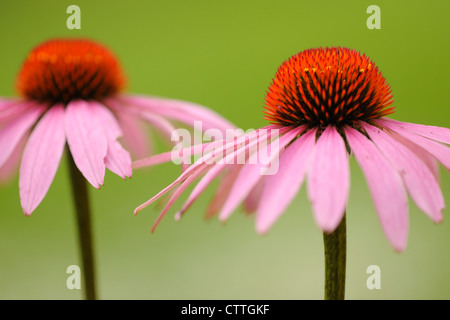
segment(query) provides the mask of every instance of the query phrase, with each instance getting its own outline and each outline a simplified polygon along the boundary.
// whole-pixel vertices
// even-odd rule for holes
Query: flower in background
[[[224,129],[233,126],[209,109],[189,102],[142,96],[123,94],[125,79],[117,59],[108,49],[97,43],[87,39],[53,39],[39,45],[29,53],[18,76],[17,86],[22,98],[0,100],[0,178],[4,179],[12,174],[20,161],[20,171],[19,184],[21,204],[25,214],[30,215],[43,199],[52,182],[60,162],[66,142],[77,167],[91,185],[98,189],[104,183],[105,167],[123,178],[131,177],[132,173],[130,151],[137,157],[149,156],[150,148],[147,133],[142,126],[145,121],[154,128],[170,138],[174,129],[169,119],[192,125],[195,120],[201,120],[205,129],[210,127]],[[121,136],[126,150],[118,140]]]
[[[218,213],[221,220],[226,220],[242,201],[249,212],[256,211],[256,230],[265,234],[291,202],[305,180],[316,223],[324,233],[331,233],[336,229],[345,213],[350,184],[349,155],[354,155],[365,176],[384,232],[395,250],[402,251],[406,246],[409,227],[408,204],[407,192],[419,208],[437,223],[443,219],[444,199],[439,185],[437,161],[450,170],[450,129],[402,122],[385,117],[394,112],[391,90],[379,70],[369,58],[352,49],[342,48],[321,48],[303,51],[293,56],[282,64],[268,90],[266,97],[265,116],[272,124],[232,141],[225,141],[212,152],[205,154],[162,191],[136,209],[135,214],[166,193],[176,188],[154,227],[188,186],[197,178],[202,177],[176,216],[180,217],[220,173],[227,169],[227,174],[221,182],[207,214]],[[261,147],[256,153],[254,146],[267,140],[272,130],[279,132],[280,138],[261,148],[270,149],[272,159],[279,158],[279,168],[277,174],[267,175],[261,174],[266,168],[262,161],[254,161],[260,156]],[[245,153],[248,161],[244,165],[227,161],[207,163],[207,159],[222,153],[226,161]],[[140,161],[139,166],[170,160],[169,153],[158,157]]]

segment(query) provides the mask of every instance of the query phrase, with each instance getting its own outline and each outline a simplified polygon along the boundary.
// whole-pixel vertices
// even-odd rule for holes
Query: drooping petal
[[[403,122],[387,118],[383,118],[378,120],[381,125],[386,127],[390,125],[408,130],[414,133],[443,143],[450,144],[450,130],[449,128],[433,126],[424,125],[412,123]]]
[[[17,145],[20,140],[25,134],[32,126],[42,114],[46,108],[38,106],[27,111],[12,121],[7,125],[0,130],[0,167],[6,162]]]
[[[141,109],[142,112],[150,111],[161,116],[165,117],[185,123],[193,127],[195,121],[201,121],[202,123],[203,129],[218,129],[224,132],[228,129],[233,129],[235,126],[215,112],[205,107],[194,103],[178,100],[139,96],[132,96],[128,97],[124,97],[124,100],[128,105],[137,107]]]
[[[178,141],[178,137],[177,132],[175,128],[169,121],[162,117],[154,114],[148,113],[142,113],[142,118],[146,120],[149,124],[151,124],[153,128],[160,132],[167,141],[172,144],[176,144]]]
[[[185,181],[184,180],[171,196],[170,198],[163,209],[154,223],[152,227],[151,232],[153,233],[161,220],[176,201],[182,194],[185,190],[197,177],[194,175],[188,177]]]
[[[119,142],[115,140],[111,140],[108,144],[107,154],[104,161],[107,168],[116,174],[124,179],[129,178],[132,176],[131,162],[131,158],[129,152],[124,149]]]
[[[348,155],[344,141],[336,129],[329,125],[321,135],[316,144],[311,161],[308,174],[308,193],[313,209],[316,222],[323,231],[328,233],[334,231],[339,224],[345,212],[350,184],[350,177]]]
[[[99,124],[104,129],[104,133],[108,140],[115,140],[122,136],[122,131],[120,126],[116,118],[112,112],[106,107],[100,103],[92,100],[89,104],[90,111],[96,114],[95,115]]]
[[[65,122],[67,141],[75,163],[85,178],[96,188],[104,184],[105,166],[104,160],[107,154],[108,140],[105,134],[102,126],[96,114],[89,104],[89,102],[79,100],[70,102],[67,106],[65,114]]]
[[[371,141],[362,134],[351,128],[346,128],[345,131],[348,142],[365,176],[383,229],[389,241],[396,251],[402,251],[406,248],[409,227],[408,206],[408,202],[407,195],[400,176],[394,168]]]
[[[258,208],[259,203],[261,199],[261,196],[266,179],[267,176],[262,176],[261,178],[255,185],[244,200],[243,204],[244,208],[245,211],[250,214],[255,212]]]
[[[295,128],[281,136],[278,141],[273,142],[269,144],[264,143],[262,146],[261,143],[266,141],[267,137],[263,135],[261,138],[254,141],[249,144],[249,147],[256,146],[258,150],[249,156],[248,161],[241,170],[237,178],[234,182],[233,186],[227,198],[219,215],[220,220],[225,221],[242,201],[245,198],[255,185],[261,178],[263,173],[260,171],[265,167],[260,158],[262,154],[266,153],[266,150],[270,145],[272,149],[269,163],[273,163],[273,159],[277,159],[280,151],[300,133],[303,128]]]
[[[142,125],[141,121],[136,117],[132,115],[127,112],[118,112],[117,115],[119,124],[122,130],[123,134],[123,142],[125,146],[129,149],[132,155],[137,159],[141,159],[149,156],[152,152],[152,148],[151,141],[149,137],[149,132],[146,131]]]
[[[178,185],[188,179],[192,177],[196,178],[206,172],[211,165],[204,163],[199,163],[201,164],[191,166],[185,171],[175,180],[165,188],[157,194],[139,206],[133,211],[135,215],[142,210],[162,197],[173,189]]]
[[[225,143],[222,141],[215,141],[213,142],[190,146],[176,150],[174,150],[167,152],[156,154],[149,157],[140,159],[133,162],[132,167],[135,168],[139,168],[156,165],[173,161],[182,161],[184,155],[188,154],[189,156],[201,154],[207,147],[209,148],[213,146],[219,146]]]
[[[132,173],[131,162],[131,157],[128,151],[127,152],[117,140],[117,139],[122,136],[122,130],[115,116],[108,108],[101,104],[95,101],[90,103],[90,107],[97,117],[100,125],[103,127],[104,134],[108,141],[107,153],[104,162],[106,167],[110,170],[124,179],[127,177],[131,177]]]
[[[389,134],[391,137],[406,147],[412,152],[424,163],[425,163],[432,173],[438,183],[439,181],[439,163],[434,156],[424,149],[413,142],[405,138],[399,134],[391,131]]]
[[[196,175],[197,177],[207,171],[212,165],[207,162],[214,157],[214,154],[221,153],[225,150],[228,150],[233,148],[238,144],[245,140],[245,136],[236,141],[227,143],[223,141],[218,141],[218,145],[217,150],[208,152],[197,160],[197,161],[186,169],[178,178],[165,188],[156,195],[147,201],[136,208],[134,212],[135,215],[140,211],[151,204],[155,201],[160,198],[171,190],[177,185],[181,183],[191,175]],[[167,160],[168,153],[163,156],[163,160]],[[227,156],[233,156],[234,154],[233,152]],[[252,133],[251,136],[256,135]],[[149,158],[154,158],[158,156],[157,156]]]
[[[181,217],[191,206],[218,175],[226,168],[226,164],[215,164],[202,178],[197,184],[193,190],[184,204],[181,210],[177,212],[176,217],[177,220],[181,218]]]
[[[423,210],[434,222],[440,222],[442,219],[442,211],[444,207],[444,199],[438,183],[430,170],[425,163],[420,160],[416,155],[407,148],[384,132],[377,128],[368,124],[363,125],[372,140],[378,148],[392,163],[403,178],[406,187],[409,193],[419,208]]]
[[[197,144],[176,150],[155,155],[135,161],[133,163],[133,168],[140,168],[159,164],[176,160],[177,161],[181,161],[187,153],[189,156],[201,154],[204,156],[199,161],[204,161],[213,156],[209,151],[214,149],[216,153],[224,152],[225,154],[229,154],[231,150],[236,150],[241,145],[253,141],[257,137],[259,132],[263,132],[269,130],[278,129],[272,126],[267,126],[239,137],[234,140],[217,140],[210,142],[199,144]],[[280,134],[284,134],[284,131],[280,129]]]
[[[242,164],[237,164],[231,166],[229,170],[225,176],[221,181],[212,199],[209,204],[204,217],[209,218],[219,213],[223,206],[230,192],[235,181],[238,176],[240,171],[244,165]]]
[[[401,135],[405,138],[413,142],[419,146],[426,150],[434,156],[437,160],[443,164],[443,166],[450,170],[450,149],[448,146],[412,132],[400,126],[394,125],[390,122],[385,121],[381,123],[378,119],[377,123]]]
[[[164,152],[166,153],[162,153],[151,156],[150,157],[137,160],[132,163],[132,166],[134,169],[139,168],[157,165],[160,164],[169,162],[174,160],[172,152]],[[176,158],[177,161],[180,158]]]
[[[23,210],[26,215],[30,215],[43,199],[51,184],[58,168],[65,144],[64,113],[64,107],[61,105],[57,105],[48,110],[44,116],[39,122],[31,134],[25,147],[20,168],[19,188],[21,203]]]
[[[268,231],[273,224],[282,214],[298,192],[302,184],[304,177],[309,165],[312,154],[314,150],[315,140],[315,130],[311,130],[298,138],[281,153],[280,158],[279,170],[277,174],[268,176],[267,175],[257,212],[256,226],[258,233],[264,233]]]
[[[10,181],[15,175],[19,166],[23,150],[27,140],[28,140],[28,135],[24,135],[20,140],[13,151],[8,159],[3,165],[0,169],[0,185],[9,183]]]
[[[246,144],[241,151],[244,152],[249,148],[250,143],[255,142],[258,135],[266,130],[262,128],[229,142],[225,141],[217,141],[208,145],[218,146],[214,149],[207,152],[203,145],[190,147],[190,148],[197,149],[200,147],[203,152],[201,157],[196,162],[190,166],[175,180],[172,183],[162,190],[156,195],[139,206],[134,210],[134,214],[136,214],[143,209],[169,192],[179,184],[181,183],[191,175],[195,175],[197,177],[209,170],[213,163],[208,163],[217,155],[225,153],[226,157],[224,158],[229,158],[234,157],[236,153],[233,151],[238,146],[245,142]],[[167,153],[162,156],[163,159],[156,159],[159,160],[168,160],[168,157],[173,155]],[[153,156],[145,160],[146,163],[152,163]],[[218,160],[223,160],[227,163],[225,159],[219,157]],[[265,137],[264,132],[259,137]]]

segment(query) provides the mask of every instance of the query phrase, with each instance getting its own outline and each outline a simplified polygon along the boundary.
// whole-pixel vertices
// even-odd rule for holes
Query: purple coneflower
[[[109,50],[97,43],[84,39],[55,39],[41,44],[32,50],[27,57],[17,79],[17,88],[23,97],[19,99],[1,99],[0,104],[0,168],[6,163],[11,173],[13,163],[19,164],[20,152],[26,140],[20,167],[20,196],[23,210],[26,215],[30,215],[42,200],[51,184],[58,167],[66,142],[77,167],[92,186],[99,188],[104,182],[105,167],[123,178],[132,176],[130,153],[117,140],[122,136],[124,145],[139,158],[147,156],[149,151],[148,136],[142,127],[142,122],[150,123],[154,128],[170,138],[174,128],[168,119],[175,120],[191,125],[197,120],[203,120],[205,129],[209,126],[226,129],[231,124],[206,108],[188,102],[142,96],[128,95],[121,92],[125,84],[125,79],[117,60]]]
[[[226,141],[212,152],[205,154],[170,185],[148,201],[136,209],[136,213],[177,186],[157,222],[187,187],[196,179],[203,176],[176,217],[183,213],[221,171],[228,170],[207,213],[218,213],[220,220],[226,220],[242,201],[248,211],[256,211],[256,228],[259,233],[266,233],[291,202],[305,180],[316,223],[324,233],[325,244],[342,223],[345,232],[345,213],[350,184],[349,155],[354,155],[365,176],[383,229],[387,238],[396,251],[405,250],[409,226],[408,213],[408,193],[419,208],[436,223],[441,221],[444,200],[438,181],[437,162],[450,169],[450,129],[396,121],[385,117],[394,112],[390,87],[374,63],[366,56],[348,48],[322,48],[303,51],[293,56],[281,65],[267,92],[265,114],[271,125],[255,131],[232,141]],[[251,158],[259,158],[262,150],[253,146],[265,141],[272,130],[277,130],[280,138],[261,148],[270,149],[270,157],[279,159],[277,174],[264,175],[265,165],[260,161],[251,163]],[[224,162],[209,164],[205,160],[222,153],[227,160],[246,152],[247,164]],[[143,166],[170,159],[170,154],[165,155],[142,160],[136,166]],[[337,242],[343,237],[334,235]]]
[[[85,183],[86,179],[93,187],[98,188],[104,183],[105,167],[124,179],[132,175],[130,151],[140,158],[148,155],[149,150],[148,135],[142,126],[144,122],[170,138],[175,129],[169,120],[173,120],[193,126],[195,120],[201,120],[205,129],[211,127],[225,130],[233,125],[205,107],[188,102],[151,97],[131,95],[123,93],[125,79],[117,59],[107,48],[95,42],[85,39],[54,39],[40,44],[28,54],[17,79],[17,88],[22,98],[0,100],[0,178],[6,178],[12,174],[20,161],[19,187],[21,204],[25,215],[30,215],[44,198],[54,178],[67,141],[69,160],[77,208],[87,214],[88,209]],[[82,239],[89,239],[89,235],[83,234]],[[127,149],[117,140],[123,137],[123,144]],[[84,232],[90,233],[88,225]],[[86,217],[82,223],[90,221]]]

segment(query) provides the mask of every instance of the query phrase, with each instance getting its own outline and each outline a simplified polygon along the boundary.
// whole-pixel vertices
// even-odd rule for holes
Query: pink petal
[[[387,121],[382,121],[378,120],[377,123],[399,134],[423,148],[433,155],[437,160],[443,164],[443,166],[450,170],[450,149],[448,146],[414,133],[402,127],[393,124]]]
[[[173,139],[176,141],[171,140],[172,135],[176,134],[176,130],[174,126],[168,121],[162,117],[160,116],[149,113],[142,113],[141,116],[142,118],[152,125],[152,127],[161,132],[168,142],[172,144],[176,144],[178,139]]]
[[[404,122],[399,121],[387,118],[382,118],[377,121],[383,126],[387,126],[391,125],[405,129],[410,131],[414,133],[428,138],[434,140],[442,142],[450,145],[450,129],[442,127],[424,125]]]
[[[164,152],[166,153],[162,153],[151,156],[147,158],[137,160],[132,163],[132,166],[134,169],[139,168],[150,166],[152,166],[164,163],[170,162],[173,160],[173,156],[172,152]]]
[[[151,124],[153,128],[162,133],[163,137],[166,138],[167,142],[173,145],[177,145],[179,142],[179,138],[177,130],[173,126],[169,121],[162,117],[158,115],[147,112],[141,112],[141,117]],[[181,164],[183,170],[185,170],[187,165],[183,160]]]
[[[131,162],[131,158],[129,152],[124,149],[116,139],[122,136],[122,131],[118,122],[115,116],[108,108],[97,102],[90,102],[90,107],[95,114],[103,128],[104,134],[108,140],[108,144],[107,153],[104,161],[107,168],[124,179],[127,177],[131,177],[132,173]]]
[[[248,146],[250,148],[257,145],[258,151],[250,155],[248,161],[241,170],[227,198],[219,215],[219,219],[225,221],[248,194],[255,185],[262,177],[261,170],[263,166],[262,161],[257,161],[259,155],[266,152],[267,147],[275,145],[274,141],[270,145],[261,146],[260,142],[266,140],[266,136],[263,135],[261,138],[251,142]],[[275,158],[278,157],[280,151],[300,133],[303,128],[296,128],[281,136],[277,142],[278,146],[278,150],[272,150],[271,157]]]
[[[99,185],[103,185],[105,170],[105,165],[104,160],[107,154],[108,140],[105,134],[102,126],[96,115],[95,111],[88,102],[81,100],[70,102],[66,108],[65,117],[65,122],[67,141],[75,163],[84,176],[95,188],[99,188]]]
[[[248,150],[249,145],[248,141],[254,141],[255,137],[265,128],[257,130],[230,142],[220,141],[214,142],[221,146],[214,149],[214,152],[208,152],[198,159],[195,163],[190,166],[174,181],[156,195],[139,206],[135,209],[134,214],[136,214],[143,209],[155,201],[163,196],[191,175],[195,175],[197,177],[207,171],[212,167],[208,163],[215,155],[223,153],[224,150],[226,154],[226,158],[234,157],[236,153],[230,151],[234,150],[236,146],[241,144],[245,140],[247,143],[246,147],[242,148],[242,151]],[[162,155],[163,160],[167,160],[169,153]],[[204,145],[199,146],[194,146],[189,148],[198,149],[200,146],[203,150]],[[144,161],[146,162],[152,162],[152,157]],[[265,137],[263,133],[260,137]]]
[[[444,207],[444,199],[440,189],[439,185],[428,167],[407,148],[379,129],[373,126],[366,124],[364,127],[374,143],[385,156],[391,161],[393,165],[402,176],[406,187],[409,193],[419,208],[423,210],[433,221],[438,222],[442,220],[442,211]]]
[[[262,193],[257,213],[256,228],[259,233],[266,233],[277,219],[278,219],[285,210],[299,190],[301,186],[313,152],[315,144],[315,130],[311,130],[298,138],[281,153],[280,158],[279,170],[277,174],[273,175],[267,176]]]
[[[27,111],[12,121],[0,130],[0,168],[6,162],[17,145],[20,140],[25,134],[32,126],[42,114],[46,108],[43,107],[36,107]]]
[[[315,219],[320,228],[325,232],[331,233],[336,229],[345,213],[346,205],[350,184],[350,179],[348,155],[345,144],[343,139],[334,127],[328,126],[317,141],[309,169],[308,178],[308,195],[313,207]]]
[[[0,127],[5,124],[10,122],[21,115],[28,110],[32,108],[36,108],[36,104],[32,102],[12,99],[11,100],[1,101],[0,104]]]
[[[395,132],[389,132],[389,135],[404,146],[408,148],[412,152],[425,164],[426,164],[429,169],[432,173],[438,183],[439,181],[439,164],[437,160],[427,151],[411,141],[407,139]]]
[[[212,156],[210,152],[208,154],[202,157],[184,171],[183,171],[181,175],[165,188],[153,197],[148,200],[144,203],[137,207],[134,211],[135,215],[140,211],[154,202],[166,194],[174,188],[192,175],[194,175],[197,177],[209,170],[213,165],[208,165],[206,161]],[[167,158],[168,153],[163,154],[163,159]],[[150,157],[155,159],[158,156]]]
[[[89,108],[95,115],[99,124],[103,127],[104,133],[108,140],[115,140],[122,136],[122,131],[118,122],[113,113],[106,107],[98,102],[94,101],[89,101]]]
[[[176,219],[179,220],[181,217],[191,206],[211,183],[227,166],[223,164],[216,164],[205,174],[195,187],[184,204],[182,208],[176,215]]]
[[[150,205],[163,196],[169,192],[178,185],[186,180],[192,176],[195,178],[197,178],[208,170],[210,166],[205,163],[200,164],[191,166],[178,177],[178,178],[157,194],[139,206],[133,211],[135,215],[146,207]]]
[[[240,171],[244,165],[240,164],[228,166],[230,168],[226,173],[225,177],[221,181],[216,191],[214,196],[207,209],[205,216],[207,219],[215,215],[222,209],[225,202]]]
[[[30,215],[43,199],[47,192],[52,182],[58,168],[65,144],[64,115],[64,107],[61,105],[57,105],[48,110],[44,116],[39,122],[31,134],[25,147],[20,168],[19,188],[22,207],[25,214]]]
[[[8,159],[3,165],[0,169],[0,184],[8,184],[13,177],[16,172],[19,165],[23,150],[27,140],[28,140],[28,135],[24,135],[20,140],[13,151]]]
[[[199,146],[197,147],[202,147],[202,151],[205,151],[205,146],[218,146],[222,145],[217,152],[221,152],[221,149],[229,150],[233,150],[232,152],[227,154],[222,163],[214,164],[210,167],[205,175],[196,186],[183,206],[183,208],[176,214],[175,218],[180,219],[181,217],[214,179],[219,174],[228,166],[224,165],[231,162],[228,161],[237,157],[241,153],[249,149],[244,143],[249,143],[255,139],[258,130],[247,135],[247,137],[240,137],[233,141],[226,142],[224,141],[217,141]],[[208,209],[206,215],[208,217],[217,212],[222,206],[237,175],[237,174],[242,166],[238,164],[232,166],[226,176],[222,181],[211,204]],[[207,156],[202,158],[194,164],[194,165],[208,161]],[[243,142],[245,146],[236,152],[233,151]]]
[[[12,104],[13,105],[20,104],[21,101],[17,99],[11,98],[0,98],[0,112],[2,112],[2,111],[10,108]]]
[[[176,160],[181,160],[183,155],[187,154],[192,155],[202,154],[204,155],[199,161],[205,161],[209,158],[212,158],[212,154],[208,154],[208,151],[214,150],[217,154],[223,151],[227,154],[231,152],[243,144],[253,141],[257,137],[259,133],[269,130],[278,129],[272,126],[267,126],[251,132],[232,141],[224,140],[219,140],[211,142],[199,144],[183,148],[175,152],[173,151],[163,153],[155,155],[133,162],[133,168],[138,168],[155,165]],[[280,130],[280,134],[282,134],[286,131]]]
[[[139,107],[142,110],[136,112],[150,111],[156,114],[194,126],[194,121],[202,121],[203,127],[205,130],[215,128],[213,129],[218,129],[224,132],[227,129],[235,128],[235,126],[217,113],[203,106],[196,104],[179,100],[156,98],[151,98],[143,96],[133,96],[129,97],[125,97],[124,101],[131,106]]]
[[[108,143],[107,154],[104,161],[107,168],[116,174],[124,179],[132,176],[131,162],[131,158],[129,153],[124,149],[118,141],[112,140]]]
[[[408,203],[407,195],[403,185],[401,177],[398,173],[370,140],[357,131],[351,128],[346,128],[345,131],[347,139],[354,154],[365,175],[383,229],[389,241],[396,251],[403,251],[406,246],[409,228]]]
[[[127,112],[117,112],[118,121],[123,133],[123,143],[131,152],[137,159],[147,157],[152,153],[152,149],[149,137],[149,132],[145,131],[140,120]]]
[[[254,213],[258,208],[259,203],[261,199],[262,190],[263,190],[266,179],[268,177],[274,175],[270,175],[266,176],[263,176],[256,184],[252,189],[244,200],[244,208],[247,213]]]
[[[142,210],[169,192],[179,184],[191,176],[197,177],[206,172],[211,166],[206,163],[201,159],[189,167],[184,171],[183,171],[181,175],[165,188],[157,194],[139,206],[133,211],[135,215]]]
[[[168,211],[185,190],[197,177],[193,175],[191,176],[190,176],[184,181],[181,184],[175,191],[172,195],[154,223],[151,230],[152,234],[154,232],[159,223]]]
[[[206,148],[218,147],[219,146],[224,146],[225,142],[220,140],[209,143],[205,143],[186,147],[178,150],[174,150],[158,154],[145,158],[134,161],[132,165],[134,169],[135,168],[139,168],[156,165],[168,162],[175,161],[182,161],[184,155],[188,154],[189,156],[196,155],[204,153]]]

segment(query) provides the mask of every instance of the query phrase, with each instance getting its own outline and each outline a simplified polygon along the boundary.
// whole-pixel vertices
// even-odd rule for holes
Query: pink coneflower
[[[174,128],[168,119],[192,125],[195,120],[202,120],[205,128],[211,127],[224,129],[230,127],[230,123],[204,107],[188,102],[120,93],[125,86],[125,79],[117,59],[108,49],[97,43],[86,39],[54,39],[41,44],[32,50],[27,57],[17,79],[17,88],[23,98],[0,100],[0,170],[4,165],[3,176],[14,171],[14,163],[19,163],[20,152],[25,144],[20,167],[20,199],[25,214],[30,215],[42,200],[50,187],[58,167],[66,142],[76,165],[83,175],[92,186],[98,188],[104,183],[105,167],[123,178],[131,177],[132,173],[129,149],[138,159],[149,155],[148,135],[142,126],[143,122],[147,122],[154,128],[170,138]],[[121,136],[126,149],[117,141]]]
[[[103,186],[106,168],[123,178],[132,176],[130,151],[140,158],[150,153],[147,133],[142,126],[144,122],[171,139],[174,128],[169,119],[193,126],[195,121],[202,121],[203,129],[214,128],[225,130],[233,125],[205,107],[188,102],[143,96],[130,95],[122,93],[126,81],[115,56],[102,45],[87,39],[55,39],[43,43],[32,50],[27,57],[17,79],[17,88],[22,97],[18,99],[0,99],[0,178],[10,176],[20,161],[19,187],[21,204],[25,215],[30,215],[44,198],[54,178],[67,141],[70,174],[77,216],[82,257],[84,285],[87,299],[96,299],[88,195],[86,181],[96,188]],[[124,148],[118,138],[123,138]]]
[[[203,176],[176,217],[183,213],[221,171],[229,170],[223,180],[208,212],[217,212],[221,220],[226,220],[242,201],[249,211],[256,211],[256,228],[259,233],[266,233],[291,202],[305,180],[316,223],[326,235],[334,232],[344,218],[350,185],[349,155],[353,154],[365,175],[382,227],[389,241],[398,252],[404,250],[407,242],[408,228],[408,193],[419,208],[423,211],[436,223],[441,221],[444,201],[437,177],[437,162],[442,163],[446,168],[450,168],[450,129],[402,122],[385,117],[394,112],[391,90],[379,70],[370,59],[354,50],[343,48],[310,49],[296,54],[281,65],[267,92],[265,112],[266,118],[273,124],[230,142],[226,141],[213,152],[205,155],[182,173],[180,177],[154,197],[136,209],[136,213],[172,189],[177,187],[162,214],[164,214],[187,187],[197,178]],[[262,175],[263,163],[251,164],[251,158],[260,156],[252,146],[267,139],[267,129],[279,131],[281,137],[266,148],[271,148],[271,157],[279,157],[279,168],[277,173],[272,175]],[[235,157],[250,150],[247,164],[205,163],[206,159],[222,152],[225,158]],[[155,158],[140,161],[139,166],[155,162]],[[170,159],[167,154],[159,156],[158,161]]]
[[[247,200],[247,207],[256,210],[256,227],[259,233],[265,233],[286,209],[306,178],[308,195],[313,207],[315,220],[323,232],[332,232],[338,225],[344,214],[350,185],[349,152],[354,154],[366,177],[383,229],[394,248],[399,251],[405,248],[408,231],[408,214],[407,191],[419,207],[435,222],[441,222],[444,201],[438,182],[436,160],[450,169],[450,150],[446,144],[450,143],[450,129],[402,122],[384,117],[394,112],[391,90],[379,70],[369,58],[347,48],[307,49],[285,61],[279,69],[267,93],[265,111],[266,117],[272,124],[235,141],[240,148],[231,148],[235,154],[248,148],[251,136],[266,140],[268,135],[257,133],[269,129],[280,129],[279,149],[273,152],[279,153],[279,170],[277,174],[264,176],[254,164],[204,164],[207,154],[193,165],[168,187],[136,210],[140,210],[180,183],[184,190],[194,177],[207,173],[200,183],[202,189],[223,169],[231,170],[235,174],[228,175],[223,182],[230,187],[219,193],[213,203],[221,203],[219,218],[225,221],[242,201]],[[140,161],[140,166],[144,166],[147,161]],[[199,195],[195,192],[190,196],[195,198]]]

